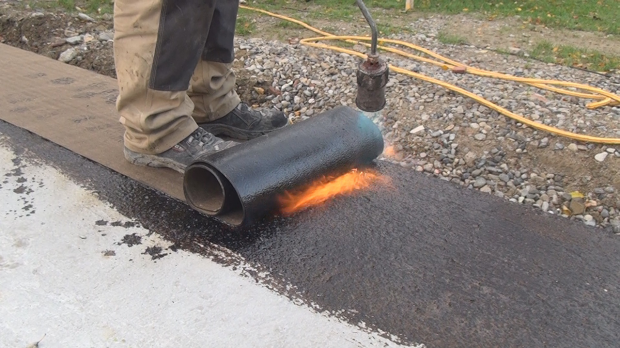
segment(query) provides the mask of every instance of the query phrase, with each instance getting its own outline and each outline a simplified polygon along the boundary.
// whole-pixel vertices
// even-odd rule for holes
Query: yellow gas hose
[[[480,76],[489,77],[524,83],[539,88],[571,96],[596,100],[598,101],[587,104],[588,109],[593,109],[604,106],[613,106],[620,105],[620,96],[610,92],[588,85],[563,81],[525,78],[470,67],[442,56],[434,52],[419,46],[404,41],[387,39],[378,39],[379,42],[403,46],[429,55],[437,60],[422,57],[391,47],[378,45],[379,49],[423,62],[435,65],[445,70],[454,69]],[[578,134],[542,124],[514,113],[475,94],[459,87],[406,69],[390,66],[392,71],[406,75],[438,85],[471,98],[479,103],[504,115],[530,127],[564,137],[585,142],[616,145],[620,144],[620,138],[605,138]],[[350,43],[358,43],[369,46],[370,37],[350,36],[336,36],[313,27],[303,22],[289,17],[250,7],[240,4],[241,8],[261,13],[297,24],[323,36],[299,40],[301,44],[311,47],[327,49],[360,57],[365,59],[366,55],[355,51],[340,47],[323,44],[317,41],[334,40],[340,40]],[[574,91],[554,86],[568,87],[590,92],[594,94]]]

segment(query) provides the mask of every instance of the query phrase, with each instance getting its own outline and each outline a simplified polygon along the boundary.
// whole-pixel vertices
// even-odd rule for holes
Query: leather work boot
[[[195,160],[202,156],[217,152],[232,147],[238,143],[231,141],[225,141],[217,137],[201,128],[197,128],[194,132],[170,149],[162,153],[153,155],[139,153],[129,150],[126,146],[124,149],[125,158],[131,163],[137,165],[155,167],[163,167],[170,168],[178,172],[183,173],[188,165],[189,165]]]
[[[224,116],[216,120],[198,124],[207,131],[215,135],[225,135],[232,138],[246,140],[255,138],[281,128],[288,124],[288,118],[280,111],[276,109],[268,109],[264,108],[258,109],[253,109],[244,103],[240,103],[236,108]]]

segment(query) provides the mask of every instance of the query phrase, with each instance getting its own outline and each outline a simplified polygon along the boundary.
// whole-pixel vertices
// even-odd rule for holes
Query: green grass
[[[534,48],[530,54],[532,57],[549,63],[555,63],[564,65],[578,67],[598,71],[608,71],[620,68],[620,57],[610,57],[606,56],[600,52],[582,49],[570,46],[555,46],[548,42],[541,42]]]
[[[83,12],[90,15],[103,14],[113,14],[113,0],[29,0],[27,4],[31,9],[41,9],[54,10],[61,9],[67,12]]]
[[[59,6],[68,11],[74,11],[76,6],[74,0],[58,0],[58,2]]]
[[[277,21],[276,27],[285,29],[296,28],[294,29],[302,28],[301,26],[295,23],[290,22],[286,21],[279,21],[278,23]]]
[[[440,32],[437,37],[437,38],[441,43],[446,44],[460,45],[468,43],[466,39],[457,35],[451,35],[444,32]]]
[[[453,14],[467,12],[475,12],[482,13],[491,19],[500,16],[520,16],[532,24],[541,24],[551,27],[603,32],[613,34],[620,34],[620,1],[616,0],[551,0],[489,1],[477,0],[461,1],[439,0],[419,0],[415,2],[417,11],[438,12]]]
[[[336,4],[333,6],[325,6],[321,11],[317,11],[309,13],[308,16],[309,18],[318,19],[326,19],[345,20],[350,21],[355,19],[359,17],[359,11],[356,7],[350,6],[343,6]],[[272,11],[278,11],[277,7],[273,7],[275,8],[271,8]]]
[[[300,3],[304,5],[316,5],[327,8],[327,9],[338,10],[349,8],[354,8],[356,12],[358,10],[354,0],[312,0],[307,3],[303,0],[261,0],[259,3],[255,4],[248,3],[249,6],[268,6],[289,7],[293,7]],[[394,9],[405,10],[404,0],[363,0],[367,7],[371,8]]]
[[[87,1],[83,1],[84,4],[82,8],[89,13],[101,13],[99,14],[108,13],[113,13],[113,2],[109,0],[89,0]],[[73,1],[69,0],[67,1]]]
[[[31,0],[30,3],[31,8],[45,8],[49,9],[54,8],[61,8],[68,12],[73,12],[80,11],[89,14],[102,14],[106,13],[113,14],[113,0],[37,0]]]
[[[402,27],[389,24],[381,23],[377,23],[377,28],[381,36],[388,36],[393,34],[404,33],[410,33],[413,31],[412,30],[406,27]],[[368,29],[368,35],[370,35],[370,29]]]
[[[266,9],[275,12],[281,12],[284,10],[291,10],[304,9],[309,7],[313,8],[320,7],[319,11],[312,11],[307,13],[308,18],[321,19],[329,19],[350,20],[363,18],[354,0],[312,0],[309,2],[302,0],[262,0],[257,3],[248,3],[249,6]],[[392,13],[401,13],[395,10],[404,10],[404,0],[365,0],[364,3],[371,9],[378,9],[393,10]]]
[[[256,26],[251,16],[245,15],[240,11],[236,24],[236,35],[245,36],[251,34],[256,28]]]
[[[413,12],[457,14],[458,13],[476,13],[484,15],[487,19],[491,19],[504,16],[520,16],[529,23],[545,25],[551,27],[603,32],[613,34],[620,34],[620,0],[505,0],[501,1],[481,0],[415,0]],[[309,2],[301,0],[262,0],[257,3],[249,3],[249,5],[279,12],[303,11],[309,9],[314,10],[305,13],[308,18],[350,20],[359,20],[361,15],[354,0],[313,0]],[[60,7],[73,12],[77,6],[89,13],[112,13],[113,0],[31,0],[35,3],[46,7],[55,2]],[[379,12],[394,16],[408,16],[403,13],[405,0],[365,0],[366,4],[377,17]]]
[[[541,24],[551,27],[603,32],[613,34],[620,34],[620,1],[616,0],[508,0],[501,1],[481,0],[464,0],[460,1],[446,0],[415,0],[413,12],[442,13],[452,14],[465,13],[479,13],[490,19],[505,16],[520,16],[526,21],[533,24]],[[313,0],[307,3],[300,0],[263,0],[256,4],[251,5],[279,12],[283,9],[301,9],[314,6],[321,6],[321,10],[310,15],[316,18],[338,18],[343,20],[361,17],[354,0]],[[366,5],[372,10],[383,9],[392,14],[401,14],[404,10],[404,0],[365,0]]]

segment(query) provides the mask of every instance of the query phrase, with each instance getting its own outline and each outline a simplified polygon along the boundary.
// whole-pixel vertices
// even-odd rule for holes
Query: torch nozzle
[[[386,103],[385,94],[385,88],[387,84],[389,76],[389,68],[387,63],[379,58],[377,51],[378,32],[376,24],[367,8],[362,0],[355,0],[372,31],[371,51],[367,56],[367,60],[359,64],[357,74],[357,83],[358,87],[356,100],[356,104],[362,112],[371,113],[376,113],[380,111],[384,108]]]

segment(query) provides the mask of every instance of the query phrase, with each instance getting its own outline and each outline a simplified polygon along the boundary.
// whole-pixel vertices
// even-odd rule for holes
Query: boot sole
[[[154,155],[150,155],[137,153],[129,151],[125,148],[124,153],[126,160],[135,165],[152,167],[161,168],[169,168],[174,170],[182,174],[185,172],[186,166],[180,163],[173,160]]]

